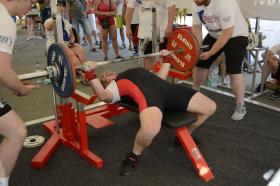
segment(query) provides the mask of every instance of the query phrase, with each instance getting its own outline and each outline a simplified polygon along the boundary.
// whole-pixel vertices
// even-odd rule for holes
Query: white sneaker
[[[246,114],[246,109],[245,105],[241,104],[237,104],[235,108],[235,111],[231,117],[232,120],[238,121],[243,119]]]

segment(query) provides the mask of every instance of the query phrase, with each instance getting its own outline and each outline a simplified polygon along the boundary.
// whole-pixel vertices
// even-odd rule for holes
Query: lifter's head
[[[117,72],[113,72],[113,71],[108,70],[104,72],[103,72],[100,78],[100,80],[103,86],[106,87],[109,85],[112,80],[115,80],[118,74]]]

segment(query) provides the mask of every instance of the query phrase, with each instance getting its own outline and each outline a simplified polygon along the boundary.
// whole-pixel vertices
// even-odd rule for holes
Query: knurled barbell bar
[[[67,97],[71,96],[72,91],[65,91],[65,87],[67,86],[67,82],[71,84],[68,79],[72,77],[69,79],[74,80],[73,76],[74,76],[73,72],[77,70],[83,70],[84,66],[83,65],[79,65],[74,67],[71,67],[71,60],[69,60],[69,56],[67,56],[67,52],[62,50],[67,46],[53,44],[49,50],[51,54],[53,52],[51,59],[51,65],[47,66],[44,70],[37,72],[28,73],[19,75],[18,78],[21,80],[28,80],[46,77],[50,78],[54,83],[55,91],[62,97]],[[107,65],[107,64],[119,62],[148,57],[153,57],[162,55],[161,52],[156,52],[158,53],[155,53],[139,56],[117,59],[109,61],[98,62],[98,66],[103,65]],[[72,86],[70,86],[70,90],[73,90]],[[181,52],[181,50],[179,50],[175,52]],[[64,51],[61,53],[59,51]],[[169,52],[172,53],[174,52]]]
[[[37,72],[22,74],[18,76],[20,80],[27,80],[39,78],[46,77],[50,78],[55,92],[61,97],[65,98],[70,97],[75,90],[76,84],[76,70],[83,69],[83,65],[75,66],[72,60],[76,56],[66,45],[61,43],[59,44],[54,44],[49,47],[47,58],[47,66],[45,70]],[[168,41],[167,49],[170,54],[165,60],[166,60],[178,70],[182,71],[186,71],[192,68],[196,63],[198,59],[199,49],[204,49],[209,47],[206,46],[199,47],[198,43],[194,35],[190,32],[186,30],[179,29],[171,34]],[[119,62],[143,58],[149,57],[153,57],[162,55],[163,54],[160,52],[150,54],[123,58],[107,61],[98,62],[98,66],[103,65]]]
[[[150,57],[154,57],[162,55],[161,52],[157,52],[155,53],[147,54],[143,55],[135,56],[124,57],[116,59],[104,61],[97,62],[99,63],[96,65],[100,66],[109,64],[114,63],[122,62],[126,61],[130,61],[134,60],[139,59]],[[165,57],[171,57],[169,56],[177,55],[181,53],[183,53],[183,49],[181,48],[178,49],[174,51],[170,51],[166,50],[168,52],[170,53]],[[201,48],[199,49],[204,50],[209,48],[209,45],[203,45],[199,47]],[[182,69],[181,71],[183,71]]]
[[[59,77],[59,69],[55,66],[50,66],[46,67],[46,69],[41,71],[29,73],[23,74],[18,75],[18,78],[21,80],[28,80],[40,78],[44,77],[53,78]]]

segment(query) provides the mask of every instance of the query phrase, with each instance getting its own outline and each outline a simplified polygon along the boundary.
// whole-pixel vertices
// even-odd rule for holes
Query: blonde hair
[[[107,70],[103,72],[100,77],[100,81],[103,86],[103,87],[107,87],[108,86],[108,82],[106,82],[106,79],[107,75],[113,73],[113,71],[109,70]]]

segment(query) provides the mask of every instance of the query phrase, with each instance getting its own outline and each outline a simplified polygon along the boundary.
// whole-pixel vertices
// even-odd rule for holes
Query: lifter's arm
[[[159,72],[157,74],[159,77],[165,80],[167,78],[170,68],[170,63],[161,63],[161,67]],[[164,57],[170,55],[170,51],[166,50],[162,50],[160,51],[161,53],[161,57]]]
[[[165,80],[167,78],[169,71],[170,67],[170,63],[161,63],[161,67],[159,72],[157,74],[159,77]]]
[[[97,78],[95,78],[90,81],[92,89],[99,100],[109,103],[112,101],[113,95],[109,90],[105,89],[104,88],[99,79]]]
[[[91,86],[93,91],[99,100],[102,101],[109,103],[112,101],[113,97],[113,93],[108,90],[104,88],[100,81],[97,77],[95,71],[95,70],[97,67],[97,63],[92,61],[88,61],[90,62],[86,62],[82,65],[84,65],[85,77],[86,80],[90,81]]]

